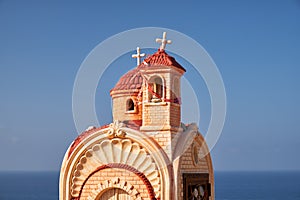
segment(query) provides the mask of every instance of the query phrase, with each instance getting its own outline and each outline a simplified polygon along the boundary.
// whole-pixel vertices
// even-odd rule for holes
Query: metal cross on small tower
[[[140,49],[141,48],[137,47],[137,54],[132,54],[132,58],[137,58],[137,65],[140,65],[140,58],[145,56],[145,53],[140,53]]]
[[[158,38],[156,40],[157,43],[161,43],[160,50],[164,50],[166,46],[166,44],[170,44],[173,42],[171,40],[167,40],[166,37],[166,32],[163,32],[163,38],[162,39]]]

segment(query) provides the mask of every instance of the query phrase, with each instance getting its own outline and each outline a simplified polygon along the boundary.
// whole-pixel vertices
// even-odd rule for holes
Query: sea
[[[294,172],[290,171],[286,172],[282,171],[278,172],[272,171],[274,172],[215,172],[215,190],[216,200],[300,200],[300,171]],[[0,200],[58,200],[58,192],[59,172],[0,172]]]

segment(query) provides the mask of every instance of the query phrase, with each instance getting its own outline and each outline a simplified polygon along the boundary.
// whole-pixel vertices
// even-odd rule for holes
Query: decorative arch
[[[145,175],[134,168],[130,166],[124,164],[116,163],[113,163],[105,165],[99,167],[93,172],[90,174],[81,187],[81,188],[79,196],[80,199],[81,192],[85,184],[91,176],[97,172],[108,168],[115,168],[124,169],[134,173],[136,175],[143,181],[147,189],[150,199],[154,200],[156,199],[154,189],[151,184],[150,182]],[[102,190],[105,190],[109,188],[117,188],[122,189],[128,192],[134,199],[139,198],[140,198],[139,192],[135,189],[134,189],[133,185],[129,184],[125,181],[126,182],[121,182],[119,178],[115,177],[117,178],[112,179],[111,181],[107,180],[105,182],[101,183],[98,184],[98,189],[92,193],[97,196],[101,194],[99,193],[105,192]]]
[[[108,139],[104,140],[98,144],[96,144],[86,151],[86,153],[80,158],[78,163],[73,174],[71,189],[71,194],[74,196],[78,196],[85,182],[88,178],[92,174],[98,169],[97,167],[102,165],[106,167],[131,169],[132,168],[132,172],[137,172],[142,174],[151,182],[154,187],[155,194],[159,195],[159,186],[160,184],[159,173],[154,162],[147,151],[138,144],[128,139],[115,138],[110,140]],[[134,168],[130,166],[135,166]]]
[[[128,98],[130,99],[127,99],[126,104],[126,112],[135,112],[136,108],[135,104],[132,98]]]
[[[155,192],[159,190],[159,193],[155,193],[156,198],[165,199],[172,199],[175,192],[169,189],[173,184],[173,174],[172,163],[164,151],[156,141],[148,135],[139,131],[125,127],[120,123],[114,122],[108,128],[96,129],[86,137],[73,149],[72,153],[68,157],[68,152],[71,146],[69,148],[63,160],[60,176],[60,199],[69,199],[78,197],[81,185],[80,187],[79,182],[83,183],[81,179],[85,180],[88,176],[88,174],[95,170],[99,166],[105,165],[105,163],[99,164],[98,156],[90,156],[97,153],[90,154],[93,149],[97,151],[97,145],[100,145],[101,147],[110,148],[109,144],[116,143],[116,145],[123,145],[128,147],[128,140],[130,140],[133,147],[135,149],[140,153],[138,157],[142,159],[143,155],[147,161],[149,156],[152,161],[151,166],[155,165],[155,172],[152,174],[148,173],[147,177],[153,186]],[[98,165],[85,165],[86,161],[96,163]],[[143,171],[142,166],[146,166],[141,164],[138,171]],[[83,166],[91,166],[91,169],[88,168]],[[106,140],[114,140],[110,143]],[[141,147],[139,150],[137,144]],[[163,184],[158,184],[158,181]]]
[[[174,103],[178,103],[181,104],[180,84],[180,78],[178,77],[174,77],[172,87],[172,95],[171,95],[174,102]]]
[[[130,200],[134,199],[138,199],[136,197],[132,196],[129,195],[128,192],[122,189],[116,187],[113,187],[109,188],[102,192],[98,196],[94,198],[90,196],[88,196],[88,200],[102,200],[100,199],[108,200],[106,199],[112,195],[111,190],[113,191],[113,195],[115,195],[115,190],[117,190],[116,194],[120,195],[120,193],[123,194],[123,197],[117,199],[128,199],[127,198],[128,195],[130,198]],[[105,196],[106,193],[110,194],[110,196]],[[124,192],[126,196],[127,194],[126,198],[124,198]],[[138,200],[140,200],[143,198],[139,197]]]
[[[182,161],[181,156],[187,151],[189,147],[193,147],[194,146],[194,142],[196,142],[198,147],[199,147],[199,159],[205,159],[205,162],[207,165],[208,170],[209,174],[209,181],[211,184],[211,199],[214,199],[214,178],[212,161],[210,156],[208,147],[203,136],[199,133],[197,125],[193,123],[187,126],[186,127],[183,123],[182,125],[183,131],[179,137],[177,141],[179,141],[175,146],[175,150],[173,154],[174,159],[173,162],[175,178],[176,185],[179,178],[181,175],[179,167],[180,166]],[[176,194],[180,196],[179,191],[176,191]]]
[[[136,200],[141,199],[140,194],[139,196],[139,191],[126,182],[120,182],[120,179],[118,178],[114,178],[114,179],[103,181],[105,182],[101,182],[98,184],[98,188],[95,190],[93,190],[92,194],[90,194],[88,198],[91,199],[96,199],[100,197],[103,193],[109,189],[114,188],[122,189],[128,193],[132,199]]]

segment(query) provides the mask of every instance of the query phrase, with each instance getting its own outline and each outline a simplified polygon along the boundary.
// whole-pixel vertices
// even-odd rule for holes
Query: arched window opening
[[[181,103],[180,92],[180,86],[179,79],[177,78],[175,78],[173,82],[172,95],[172,101],[175,103],[179,103],[179,104]]]
[[[126,111],[134,111],[135,110],[135,106],[133,100],[131,99],[129,99],[127,100]]]
[[[163,82],[161,78],[159,77],[155,77],[149,84],[150,98],[151,102],[161,102],[163,98],[164,93],[163,86]]]
[[[161,78],[157,77],[154,79],[154,92],[156,93],[156,97],[158,98],[162,98],[163,92],[163,86]]]

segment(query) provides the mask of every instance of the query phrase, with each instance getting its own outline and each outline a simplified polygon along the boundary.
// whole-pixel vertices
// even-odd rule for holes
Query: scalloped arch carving
[[[127,139],[114,138],[110,140],[107,139],[91,147],[79,160],[73,173],[71,191],[72,197],[78,197],[80,193],[81,188],[85,181],[88,177],[98,166],[107,164],[112,163],[116,163],[125,164],[131,166],[137,170],[145,175],[153,187],[156,197],[160,197],[160,180],[159,173],[155,164],[155,163],[147,151],[137,143]]]

